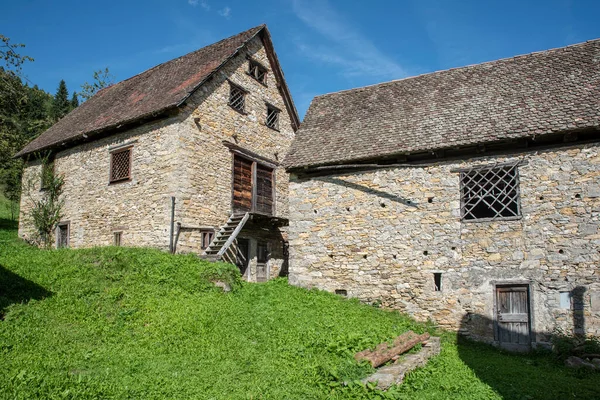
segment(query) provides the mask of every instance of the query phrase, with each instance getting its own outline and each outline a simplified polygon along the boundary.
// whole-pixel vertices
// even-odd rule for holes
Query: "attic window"
[[[279,130],[279,116],[280,110],[272,106],[268,105],[267,106],[267,114],[265,123],[267,127],[277,130]]]
[[[111,152],[110,175],[110,183],[118,182],[127,180],[131,179],[132,146],[127,148],[116,150]]]
[[[464,221],[476,220],[480,221],[502,219],[516,219],[521,217],[518,166],[515,164],[501,167],[474,168],[461,173],[461,216]]]
[[[266,78],[267,69],[257,62],[253,60],[249,60],[249,67],[248,74],[261,83],[265,84]]]
[[[245,111],[245,98],[246,92],[237,86],[231,84],[230,87],[229,105],[234,109],[239,112],[244,113]]]

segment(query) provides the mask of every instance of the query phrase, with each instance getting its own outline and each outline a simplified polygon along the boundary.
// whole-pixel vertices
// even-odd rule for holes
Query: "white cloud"
[[[218,11],[218,14],[223,17],[228,18],[231,16],[231,8],[227,6],[222,9]]]
[[[379,51],[372,42],[366,38],[332,8],[326,0],[319,1],[311,0],[293,0],[293,10],[296,16],[309,27],[316,31],[331,43],[327,46],[315,46],[304,43],[298,44],[300,51],[312,58],[324,63],[335,65],[341,68],[342,74],[349,77],[356,76],[369,76],[387,79],[398,79],[407,76],[406,70],[394,60]]]
[[[210,10],[210,6],[206,1],[194,0],[188,0],[188,4],[194,7],[195,7],[199,5],[205,10],[208,11]]]

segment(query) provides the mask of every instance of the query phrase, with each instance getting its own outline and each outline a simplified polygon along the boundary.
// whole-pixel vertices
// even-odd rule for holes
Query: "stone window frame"
[[[132,170],[133,150],[134,144],[128,144],[121,146],[109,150],[110,152],[110,157],[109,180],[109,184],[113,184],[118,183],[131,181],[132,177]],[[129,162],[127,175],[120,176],[116,177],[114,176],[115,160],[115,156],[125,152],[129,152],[129,156],[128,160]]]
[[[57,224],[55,229],[55,233],[56,237],[55,242],[56,248],[69,248],[70,246],[70,221],[66,220],[68,221],[62,221]],[[62,244],[61,241],[61,234],[62,228],[66,228],[66,243]]]
[[[200,228],[201,242],[201,250],[206,250],[214,239],[215,237],[215,230],[211,228],[202,228],[201,230]]]
[[[267,113],[266,111],[265,125],[269,128],[279,132],[280,131],[279,126],[279,122],[281,110],[277,107],[276,107],[269,103],[266,103],[266,107]]]
[[[473,166],[469,168],[452,170],[452,172],[460,172],[460,200],[461,222],[474,222],[505,221],[518,220],[522,218],[522,214],[519,171],[518,167],[525,164],[522,160],[515,162]],[[476,217],[474,208],[483,203],[496,215],[489,217]]]
[[[267,86],[267,78],[269,70],[268,68],[258,61],[252,58],[248,57],[248,69],[247,74],[255,80],[265,86]]]
[[[230,81],[229,82],[230,88],[229,92],[228,105],[234,110],[242,114],[247,114],[246,109],[246,96],[250,92],[239,85]]]

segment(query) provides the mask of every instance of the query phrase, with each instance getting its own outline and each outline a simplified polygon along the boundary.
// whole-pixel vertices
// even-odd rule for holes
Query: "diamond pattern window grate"
[[[237,87],[232,85],[230,89],[229,105],[236,110],[243,113],[245,108],[245,92]]]
[[[115,182],[130,179],[131,175],[131,148],[117,151],[111,153],[111,174],[110,181]]]
[[[277,109],[273,107],[268,106],[267,109],[266,125],[270,128],[277,130],[279,129],[279,115],[280,111]]]
[[[521,215],[518,164],[499,167],[474,168],[461,173],[461,216],[464,221],[476,220],[480,221],[502,219],[518,219]]]

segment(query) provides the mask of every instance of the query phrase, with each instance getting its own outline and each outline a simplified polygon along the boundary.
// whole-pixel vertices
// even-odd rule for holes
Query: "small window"
[[[252,60],[249,60],[249,70],[248,72],[250,76],[251,76],[259,82],[264,84],[266,80],[266,77],[267,69],[257,62]]]
[[[214,238],[214,231],[212,230],[202,230],[201,233],[201,249],[203,250],[207,249]]]
[[[64,248],[69,246],[70,227],[68,222],[62,222],[58,224],[56,231],[57,238],[56,242],[57,244],[57,248]]]
[[[461,215],[463,220],[484,220],[507,219],[515,219],[520,217],[520,195],[518,169],[517,164],[503,167],[489,168],[475,168],[465,172],[461,172]]]
[[[122,236],[122,232],[114,232],[114,246],[121,246]]]
[[[234,109],[244,114],[245,110],[245,98],[246,92],[240,88],[234,85],[231,85],[230,88],[229,105]]]
[[[128,147],[128,148],[116,150],[111,153],[110,176],[110,182],[112,183],[131,179],[131,163],[132,147]]]
[[[437,272],[433,274],[434,276],[434,290],[437,291],[441,291],[442,286],[442,273]]]
[[[269,105],[267,105],[267,115],[265,123],[267,127],[277,130],[279,130],[279,115],[280,111],[276,108]]]
[[[347,296],[347,290],[345,289],[335,289],[335,294],[343,296]]]

